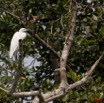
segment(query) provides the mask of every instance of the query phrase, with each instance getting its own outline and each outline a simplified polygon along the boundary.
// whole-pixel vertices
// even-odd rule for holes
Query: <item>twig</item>
[[[17,85],[22,73],[22,65],[23,55],[23,51],[22,40],[20,38],[19,43],[19,54],[20,52],[18,64],[17,74],[16,74],[14,82],[10,91],[8,94],[11,95],[12,95],[12,94],[15,90]]]

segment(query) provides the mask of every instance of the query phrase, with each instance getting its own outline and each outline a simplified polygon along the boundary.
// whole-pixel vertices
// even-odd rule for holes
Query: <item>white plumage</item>
[[[23,40],[25,39],[28,34],[29,36],[28,29],[24,28],[21,28],[19,31],[14,34],[11,41],[10,48],[9,57],[12,58],[15,52],[17,52],[19,48],[19,41],[20,39]]]

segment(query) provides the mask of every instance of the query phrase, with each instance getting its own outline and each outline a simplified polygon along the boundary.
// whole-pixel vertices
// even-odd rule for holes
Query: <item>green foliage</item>
[[[48,43],[52,45],[59,54],[61,53],[64,43],[65,37],[69,30],[68,28],[70,23],[71,13],[71,1],[65,0],[9,0],[2,0],[0,3],[1,8],[0,9],[0,72],[0,87],[3,87],[7,89],[10,89],[12,83],[16,72],[17,65],[17,61],[10,61],[8,54],[9,50],[10,41],[14,33],[18,30],[23,26],[20,21],[5,12],[7,11],[16,15],[24,22],[26,27],[29,28],[34,29],[38,35],[40,37]],[[74,38],[69,57],[68,58],[68,62],[70,62],[70,69],[67,74],[68,82],[73,83],[79,80],[83,77],[83,73],[87,71],[96,60],[104,51],[104,22],[103,18],[104,18],[103,0],[95,0],[91,3],[87,3],[87,0],[82,0],[78,5],[78,10],[76,24],[76,29],[74,33]],[[57,86],[54,80],[54,68],[52,67],[51,52],[38,41],[31,37],[28,37],[24,42],[24,57],[31,56],[34,60],[30,63],[29,59],[28,62],[31,64],[28,66],[26,66],[25,60],[23,66],[23,76],[20,80],[16,91],[28,91],[33,90],[38,88],[42,88],[44,92],[51,90]],[[86,102],[91,103],[91,98],[96,98],[94,97],[100,98],[104,97],[104,92],[103,94],[104,88],[104,58],[100,63],[93,75],[90,79],[86,84],[74,89],[69,91],[66,95],[61,98],[54,100],[54,103],[82,103]],[[23,102],[24,98],[18,99],[7,97],[4,93],[0,91],[0,102],[7,103],[11,102],[15,103],[19,103]],[[30,21],[28,21],[30,15],[29,12],[30,8],[32,10],[31,14],[34,16],[38,16],[41,18],[33,24],[30,17]],[[37,64],[40,63],[39,66],[34,66],[34,64]]]

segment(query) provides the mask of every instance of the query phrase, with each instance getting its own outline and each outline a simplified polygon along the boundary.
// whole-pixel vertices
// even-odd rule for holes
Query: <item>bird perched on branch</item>
[[[23,40],[28,36],[31,34],[33,34],[33,30],[28,29],[24,28],[21,28],[19,31],[14,34],[11,40],[10,48],[9,57],[12,58],[15,53],[19,50],[19,40]]]

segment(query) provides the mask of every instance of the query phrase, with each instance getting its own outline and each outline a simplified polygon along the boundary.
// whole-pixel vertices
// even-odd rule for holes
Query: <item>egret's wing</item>
[[[13,55],[18,49],[19,47],[19,39],[21,39],[20,34],[21,33],[17,32],[13,35],[10,46],[10,52],[9,55],[11,59]]]

